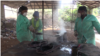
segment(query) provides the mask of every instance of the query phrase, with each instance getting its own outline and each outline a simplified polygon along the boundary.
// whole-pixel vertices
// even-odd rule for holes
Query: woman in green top
[[[29,9],[25,6],[21,6],[19,9],[19,13],[18,11],[19,14],[17,18],[16,30],[17,34],[17,38],[20,42],[27,41],[31,41],[32,37],[32,35],[29,29],[30,23],[26,16],[27,14],[27,10]]]
[[[82,44],[80,43],[86,43],[96,45],[95,42],[95,34],[93,28],[94,26],[100,35],[100,24],[95,16],[87,14],[87,10],[85,6],[81,6],[80,8],[79,6],[78,13],[79,13],[78,16],[80,16],[76,19],[74,31],[75,31],[75,37],[76,35],[78,39],[78,43]]]

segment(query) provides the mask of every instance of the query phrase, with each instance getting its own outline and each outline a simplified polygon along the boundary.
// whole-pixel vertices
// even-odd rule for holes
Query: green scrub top
[[[26,16],[24,16],[20,14],[19,14],[17,18],[17,22],[16,27],[17,38],[20,42],[27,41],[31,41],[32,37],[32,34],[28,28],[30,25],[30,23]]]
[[[93,27],[95,27],[98,33],[100,34],[100,24],[95,16],[91,15],[88,14],[83,20],[81,18],[77,18],[75,22],[75,26],[74,31],[77,31],[78,35],[77,37],[78,39],[78,43],[85,43],[86,41],[86,43],[95,45],[95,35]]]

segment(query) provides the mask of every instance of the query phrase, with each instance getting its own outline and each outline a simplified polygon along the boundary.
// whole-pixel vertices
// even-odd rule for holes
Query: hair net
[[[87,8],[84,6],[80,6],[78,10],[79,12],[79,10],[83,10],[87,12]]]
[[[34,16],[39,17],[39,12],[37,11],[35,11],[33,15]]]
[[[25,6],[21,6],[19,9],[18,13],[19,13],[24,10],[28,10],[29,9]]]

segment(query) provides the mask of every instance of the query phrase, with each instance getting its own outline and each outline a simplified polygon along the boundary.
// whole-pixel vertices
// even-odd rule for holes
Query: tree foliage
[[[77,9],[72,9],[67,6],[66,5],[63,9],[59,9],[59,18],[60,18],[66,21],[75,21],[75,20],[77,16]]]

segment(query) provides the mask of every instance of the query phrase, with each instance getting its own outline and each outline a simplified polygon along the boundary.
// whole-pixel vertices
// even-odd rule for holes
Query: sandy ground
[[[55,42],[57,37],[55,37],[55,33],[53,33],[52,29],[48,28],[50,29],[46,29],[46,31],[44,33],[44,39],[50,39],[47,41],[52,41],[50,42],[54,41]],[[74,36],[74,31],[69,29],[67,29],[67,37],[66,37],[68,40],[69,41],[77,42],[77,37]],[[96,31],[95,35],[96,43],[96,47],[97,45],[100,49],[100,33],[99,35]]]
[[[10,48],[18,44],[20,42],[16,39],[1,39],[1,52],[2,52],[8,49],[9,48]]]
[[[9,48],[10,48],[20,43],[19,42],[17,39],[1,39],[1,52],[2,52],[8,49]],[[45,29],[44,34],[44,40],[46,40],[50,42],[57,42],[56,39],[58,37],[55,37],[55,33],[53,32],[51,28],[47,28],[49,29]],[[68,30],[67,28],[67,37],[66,37],[68,40],[69,41],[77,42],[77,40],[75,36],[74,37],[74,33],[73,30]],[[96,32],[96,47],[97,45],[100,49],[100,34],[97,34]]]

